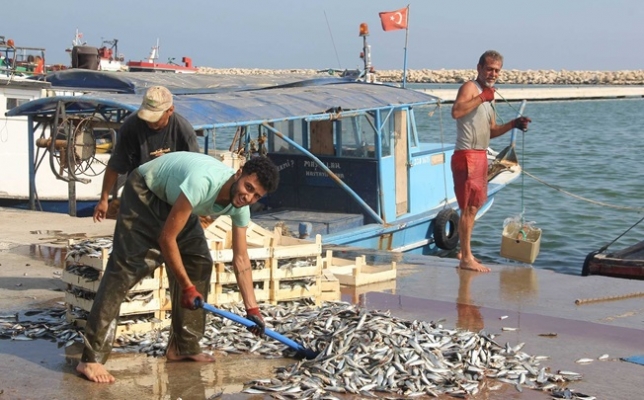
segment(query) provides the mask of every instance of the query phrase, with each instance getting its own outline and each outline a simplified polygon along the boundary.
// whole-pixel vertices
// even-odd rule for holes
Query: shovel
[[[286,345],[296,351],[296,358],[301,359],[315,359],[319,353],[307,348],[300,344],[278,333],[267,328],[265,328],[264,332],[268,336]],[[195,304],[200,307],[214,314],[240,324],[248,328],[256,326],[254,322],[230,312],[218,309],[211,305],[200,301],[197,299]]]

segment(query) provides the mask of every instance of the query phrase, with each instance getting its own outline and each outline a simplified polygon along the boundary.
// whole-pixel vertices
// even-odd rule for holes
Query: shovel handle
[[[224,310],[218,309],[209,304],[200,301],[200,299],[197,299],[194,304],[214,314],[215,314],[238,323],[248,328],[256,326],[255,323],[245,318],[233,313]],[[272,330],[265,328],[264,333],[268,336],[286,345],[309,358],[316,358],[312,350],[307,349],[302,345]]]

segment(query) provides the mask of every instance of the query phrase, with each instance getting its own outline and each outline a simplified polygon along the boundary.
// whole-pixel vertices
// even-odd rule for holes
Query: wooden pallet
[[[324,268],[330,270],[339,280],[341,285],[358,286],[393,280],[396,280],[396,263],[392,262],[390,266],[372,266],[366,265],[366,256],[356,257],[354,261],[340,258],[333,257],[332,251],[328,250],[324,259]]]

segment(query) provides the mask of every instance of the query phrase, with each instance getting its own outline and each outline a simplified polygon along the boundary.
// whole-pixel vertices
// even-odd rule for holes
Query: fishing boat
[[[7,77],[27,77],[36,74],[41,74],[45,73],[45,49],[41,48],[20,46],[16,46],[13,40],[4,36],[0,36],[0,75]]]
[[[607,252],[603,249],[589,253],[584,262],[582,270],[582,276],[594,275],[598,275],[621,278],[644,280],[644,240],[638,243],[624,249],[613,252]]]
[[[107,40],[103,40],[101,47],[88,46],[87,43],[82,40],[83,34],[76,29],[75,37],[72,41],[72,47],[64,50],[70,54],[71,60],[71,67],[76,68],[105,71],[114,72],[121,72],[128,71],[128,67],[124,62],[124,56],[118,52],[118,39]]]
[[[182,64],[178,64],[174,62],[174,58],[170,58],[167,63],[158,63],[159,55],[159,40],[157,39],[156,45],[152,47],[150,54],[146,60],[138,61],[128,61],[127,65],[130,71],[135,72],[145,72],[168,73],[195,73],[199,70],[193,66],[191,57],[182,57]]]
[[[453,190],[450,162],[455,146],[441,140],[439,127],[440,99],[418,91],[333,77],[288,81],[283,77],[266,86],[256,81],[242,86],[222,84],[221,76],[209,87],[202,83],[191,86],[188,78],[174,79],[179,74],[111,74],[92,71],[60,71],[55,86],[61,87],[61,77],[67,73],[108,76],[121,88],[88,93],[80,96],[60,95],[38,99],[9,110],[8,115],[28,117],[30,135],[35,135],[39,124],[54,126],[54,131],[76,132],[80,129],[91,133],[101,129],[117,129],[125,117],[138,109],[142,92],[153,83],[163,82],[175,95],[175,110],[188,119],[204,140],[204,151],[237,167],[247,158],[257,155],[270,157],[280,169],[281,182],[277,191],[263,199],[261,209],[254,210],[252,217],[256,223],[271,228],[280,223],[302,237],[321,234],[324,243],[429,254],[441,249],[453,249],[457,244],[458,208]],[[491,162],[488,201],[480,211],[481,216],[490,208],[497,192],[521,175],[519,162],[501,165]],[[212,152],[210,148],[215,132],[218,138],[229,138],[226,151]],[[88,144],[93,143],[88,136],[80,137]],[[245,79],[236,75],[231,82]],[[214,78],[200,75],[201,80]],[[144,75],[155,77],[151,82]],[[72,135],[72,143],[79,137]]]
[[[446,142],[442,130],[441,99],[423,92],[374,82],[368,58],[364,56],[365,72],[358,81],[353,77],[322,76],[311,79],[286,75],[268,76],[157,74],[130,72],[117,74],[86,70],[62,71],[47,75],[47,81],[58,90],[57,95],[34,100],[9,110],[8,115],[28,118],[27,143],[36,143],[36,137],[49,144],[50,158],[63,151],[67,156],[70,210],[76,205],[75,183],[82,184],[81,177],[101,154],[96,151],[96,133],[119,127],[127,116],[139,109],[142,94],[152,85],[165,85],[174,95],[175,110],[189,121],[202,139],[204,152],[220,159],[235,169],[254,156],[267,156],[280,168],[279,190],[265,197],[252,211],[253,221],[271,230],[278,224],[295,236],[303,238],[321,235],[323,243],[392,251],[425,254],[454,249],[458,243],[458,207],[453,188],[450,164],[455,144]],[[476,218],[489,211],[497,193],[520,176],[521,167],[514,151],[515,131],[511,132],[509,145],[499,153],[489,152],[488,199]],[[29,176],[29,207],[33,209],[41,191],[36,191],[37,179],[31,166]],[[82,147],[81,156],[68,158]],[[51,143],[61,143],[61,149],[52,148]],[[71,168],[78,160],[81,168]],[[215,132],[218,140],[222,145],[216,147]]]

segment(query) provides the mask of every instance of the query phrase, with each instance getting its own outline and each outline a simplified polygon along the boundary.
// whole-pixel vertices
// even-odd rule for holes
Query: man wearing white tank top
[[[489,50],[481,55],[477,67],[477,80],[465,82],[460,88],[452,109],[452,116],[457,122],[457,135],[455,152],[451,162],[455,191],[460,210],[459,233],[461,247],[458,256],[460,260],[459,268],[484,272],[490,272],[489,268],[483,265],[473,256],[470,243],[476,215],[487,199],[487,159],[486,150],[491,139],[502,135],[514,128],[527,130],[530,119],[526,117],[519,117],[501,125],[496,125],[494,109],[491,104],[495,96],[495,84],[503,65],[503,56],[495,50]]]

